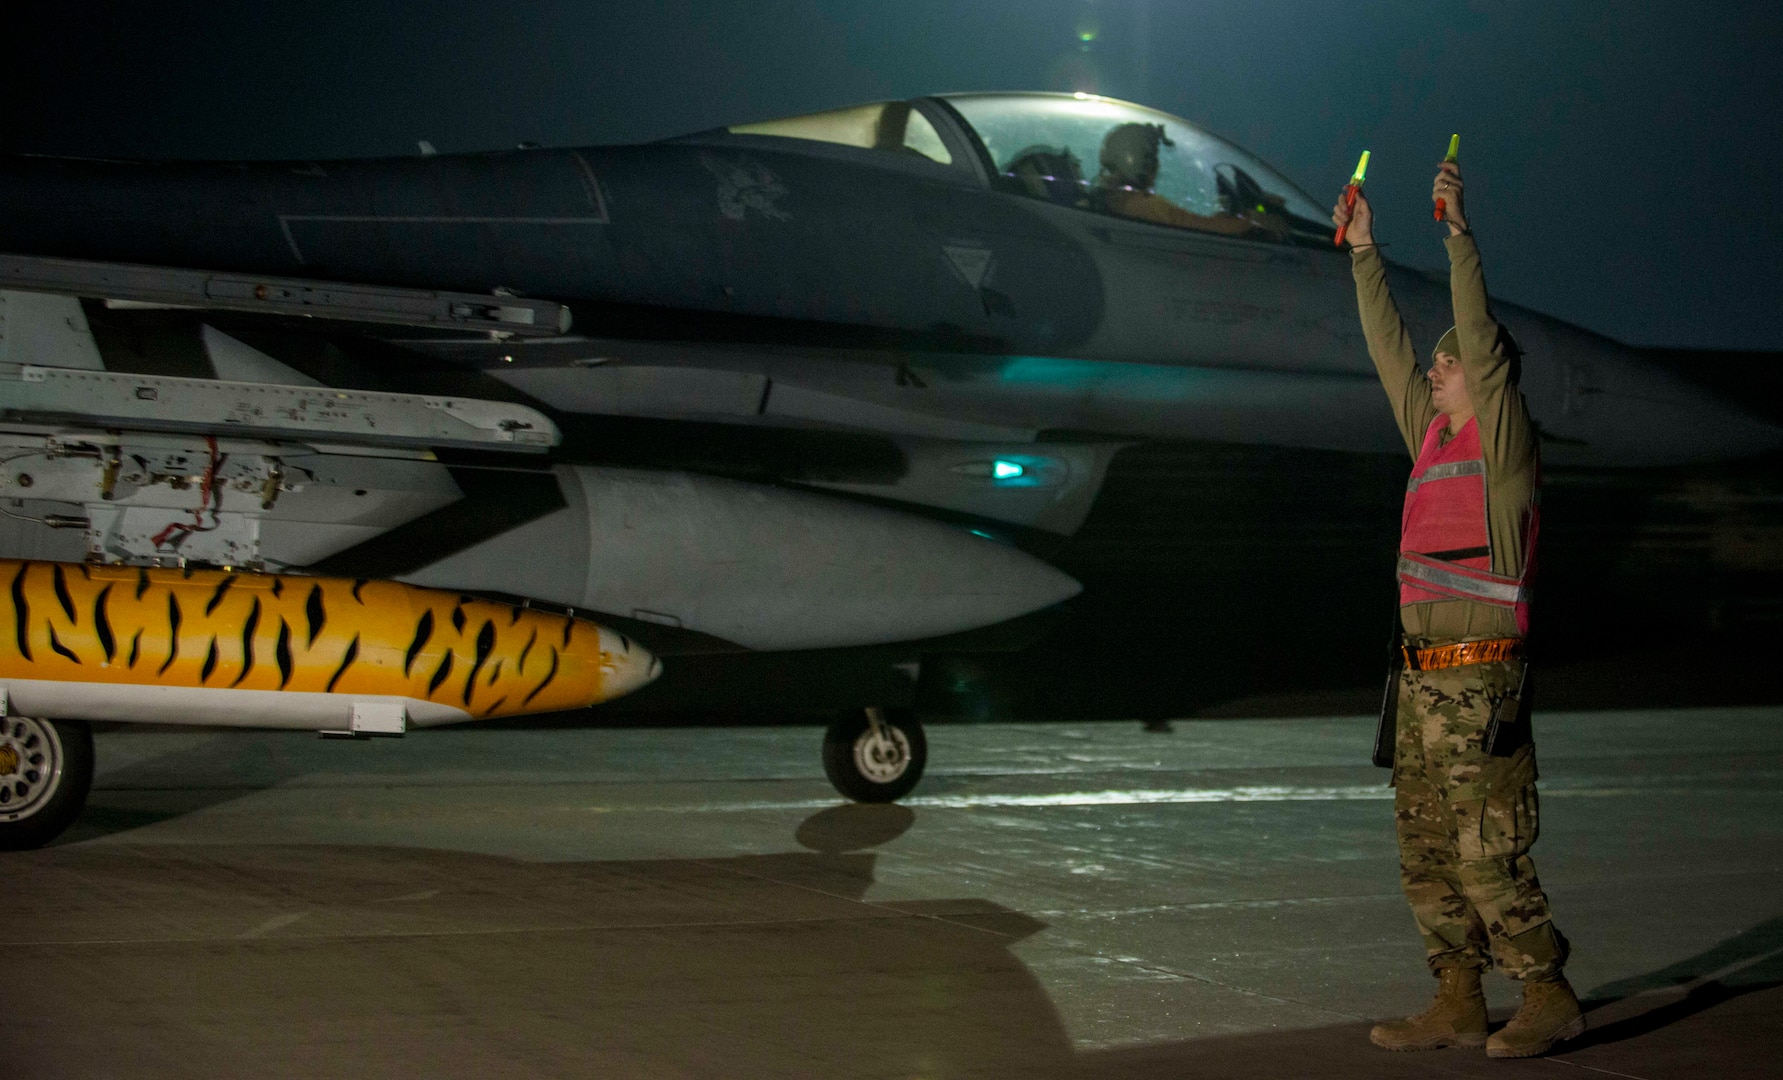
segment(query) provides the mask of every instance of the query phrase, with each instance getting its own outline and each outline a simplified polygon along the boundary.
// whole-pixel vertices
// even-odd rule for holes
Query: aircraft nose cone
[[[1738,405],[1693,388],[1664,397],[1644,397],[1607,393],[1600,395],[1602,404],[1593,403],[1596,429],[1586,438],[1601,451],[1612,450],[1617,464],[1629,466],[1663,466],[1735,460],[1783,450],[1783,429],[1755,416]]]
[[[1540,417],[1552,444],[1543,447],[1543,459],[1554,464],[1625,467],[1677,466],[1736,460],[1783,450],[1783,416],[1768,389],[1776,384],[1761,356],[1658,352],[1650,355],[1574,356],[1564,368],[1571,372],[1563,406]]]
[[[634,640],[610,630],[601,628],[602,674],[601,700],[610,700],[632,692],[654,681],[662,674],[663,666],[660,659]]]

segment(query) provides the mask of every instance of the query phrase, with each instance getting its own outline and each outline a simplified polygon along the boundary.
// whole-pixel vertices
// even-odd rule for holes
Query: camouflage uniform
[[[1534,746],[1527,741],[1509,756],[1488,756],[1482,749],[1482,737],[1492,715],[1517,688],[1522,663],[1507,661],[1427,671],[1403,670],[1399,683],[1399,720],[1394,770],[1395,806],[1402,885],[1424,940],[1430,968],[1495,966],[1513,979],[1542,979],[1559,973],[1568,947],[1555,926],[1528,852],[1539,831]]]
[[[1519,660],[1401,673],[1394,771],[1396,817],[1403,887],[1424,940],[1431,969],[1495,966],[1513,978],[1538,980],[1558,975],[1567,955],[1566,940],[1556,929],[1528,853],[1537,836],[1536,764],[1527,726],[1520,726],[1524,744],[1507,756],[1486,756],[1482,740],[1495,709],[1516,692],[1523,669]],[[1518,388],[1508,337],[1491,314],[1478,250],[1471,233],[1447,238],[1455,327],[1437,347],[1460,357],[1482,442],[1493,572],[1514,578],[1523,572],[1525,519],[1540,473],[1535,429]],[[1405,326],[1388,290],[1386,265],[1372,245],[1352,252],[1363,332],[1408,450],[1417,459],[1425,432],[1438,415]],[[1521,635],[1510,609],[1463,600],[1408,604],[1400,609],[1406,643],[1419,648]]]

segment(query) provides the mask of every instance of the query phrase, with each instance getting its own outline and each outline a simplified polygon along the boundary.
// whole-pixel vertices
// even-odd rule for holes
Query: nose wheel
[[[845,713],[829,726],[824,739],[823,760],[827,776],[840,793],[853,801],[869,803],[891,802],[910,792],[920,779],[926,762],[927,747],[922,727],[911,710],[869,707]]]
[[[0,850],[21,850],[40,847],[61,833],[78,816],[86,800],[94,771],[94,751],[91,733],[85,722],[76,720],[51,720],[9,715],[0,717]]]

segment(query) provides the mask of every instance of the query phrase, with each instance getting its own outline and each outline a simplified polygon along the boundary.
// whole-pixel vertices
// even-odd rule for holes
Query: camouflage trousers
[[[1553,924],[1549,906],[1528,853],[1539,832],[1534,747],[1529,739],[1507,756],[1486,755],[1482,741],[1493,712],[1516,693],[1523,665],[1517,660],[1419,672],[1407,669],[1401,673],[1394,771],[1396,824],[1403,888],[1423,938],[1431,969],[1493,966],[1515,979],[1541,979],[1557,973],[1565,962],[1568,944]]]

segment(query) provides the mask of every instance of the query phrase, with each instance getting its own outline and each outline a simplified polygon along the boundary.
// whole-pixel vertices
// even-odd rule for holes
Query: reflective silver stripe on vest
[[[1398,562],[1397,572],[1400,578],[1423,583],[1444,591],[1482,600],[1513,606],[1527,599],[1527,588],[1520,582],[1501,580],[1482,580],[1457,571],[1412,560],[1402,555]]]
[[[1485,475],[1485,462],[1479,459],[1434,464],[1420,476],[1409,478],[1407,486],[1407,493],[1414,492],[1422,483],[1464,476]]]

